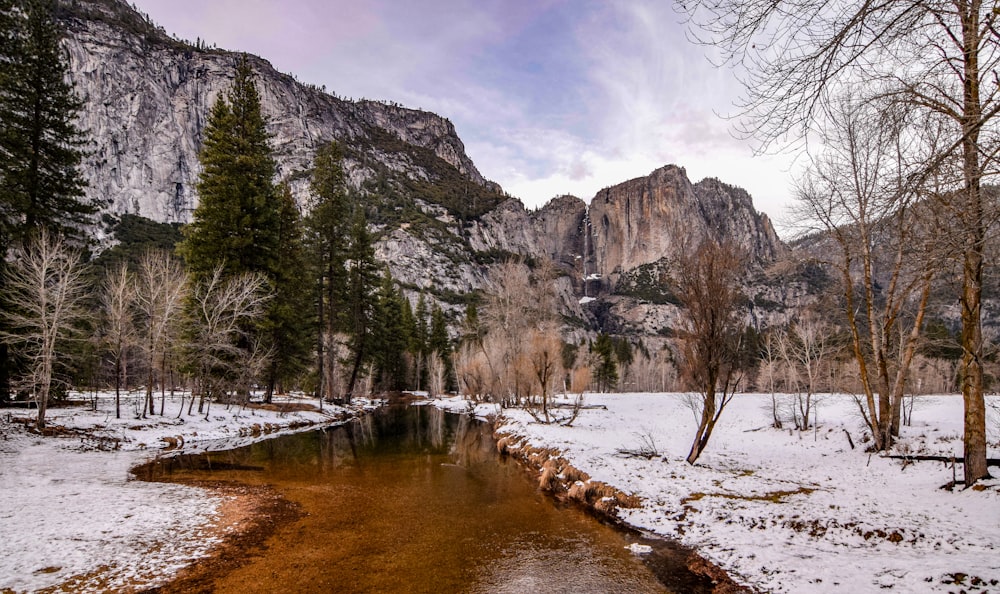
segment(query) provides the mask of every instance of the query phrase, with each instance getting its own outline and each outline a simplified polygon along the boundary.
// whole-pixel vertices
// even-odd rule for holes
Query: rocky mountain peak
[[[458,316],[470,293],[480,289],[491,264],[513,256],[551,259],[564,275],[557,280],[565,317],[577,319],[576,328],[613,327],[594,312],[628,321],[638,309],[673,306],[615,291],[622,276],[647,278],[682,250],[708,237],[728,238],[742,248],[756,265],[765,266],[786,252],[766,217],[757,213],[747,192],[711,178],[692,184],[683,167],[669,164],[641,177],[601,190],[589,203],[568,194],[532,211],[484,178],[467,155],[451,121],[439,115],[386,102],[347,100],[277,71],[263,58],[249,56],[271,134],[278,174],[303,204],[307,205],[309,171],[316,149],[332,139],[342,143],[348,182],[372,206],[377,255],[408,292],[423,291]],[[211,104],[230,87],[238,54],[173,38],[122,0],[61,0],[61,16],[71,34],[66,41],[73,81],[86,106],[79,122],[94,141],[84,167],[90,191],[111,200],[111,214],[132,213],[162,222],[187,222],[197,203],[198,153]],[[670,316],[661,312],[631,326],[655,334]]]
[[[633,179],[600,191],[591,202],[589,215],[593,231],[595,260],[598,272],[606,281],[606,285],[613,287],[620,273],[671,257],[709,237],[732,241],[746,253],[751,263],[760,266],[772,262],[787,249],[777,236],[767,217],[755,211],[748,192],[709,178],[696,184],[691,183],[684,168],[676,165],[667,165],[652,172],[647,176]]]

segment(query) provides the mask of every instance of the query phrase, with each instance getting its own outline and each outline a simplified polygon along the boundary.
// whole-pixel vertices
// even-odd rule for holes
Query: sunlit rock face
[[[597,271],[611,288],[622,273],[642,265],[673,258],[685,250],[693,249],[707,237],[732,242],[746,255],[750,263],[759,266],[769,264],[788,251],[777,236],[768,218],[754,209],[750,196],[743,190],[710,178],[693,185],[682,167],[667,165],[644,177],[634,179],[600,191],[591,202],[590,214]]]

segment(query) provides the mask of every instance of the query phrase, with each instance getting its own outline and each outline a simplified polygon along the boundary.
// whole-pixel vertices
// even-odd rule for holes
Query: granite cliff
[[[66,42],[74,86],[87,105],[80,122],[93,141],[86,169],[90,190],[110,199],[112,212],[138,214],[158,221],[187,222],[197,200],[194,188],[200,169],[197,157],[208,113],[217,96],[229,88],[238,54],[178,42],[119,0],[80,0],[63,4],[62,17],[69,32]],[[317,147],[334,139],[353,145],[369,142],[386,133],[413,147],[426,150],[455,169],[473,184],[498,192],[499,188],[483,179],[468,156],[450,121],[431,113],[373,101],[347,101],[274,70],[266,60],[250,55],[264,111],[269,118],[279,177],[290,180],[300,198],[306,192],[305,175]],[[385,150],[385,164],[415,178],[433,179],[433,175],[410,155],[399,156]],[[347,165],[356,184],[373,173],[353,158]]]
[[[724,238],[743,248],[752,267],[761,270],[788,253],[764,215],[757,213],[747,192],[710,178],[693,184],[680,166],[668,165],[649,174],[600,191],[589,203],[574,196],[560,196],[533,212],[478,173],[450,121],[438,115],[385,102],[347,100],[274,70],[265,59],[250,56],[271,134],[280,178],[290,184],[302,208],[308,208],[308,171],[316,148],[334,139],[345,148],[345,167],[351,187],[378,207],[372,224],[378,238],[376,253],[407,290],[423,290],[457,314],[466,295],[481,287],[490,265],[512,255],[552,259],[563,274],[558,284],[565,315],[578,327],[654,334],[671,319],[674,306],[645,290],[663,280],[658,275],[680,251],[707,237]],[[122,0],[64,0],[60,14],[70,33],[66,41],[73,81],[86,106],[80,121],[94,143],[84,168],[90,191],[110,200],[109,214],[135,214],[162,222],[187,222],[197,202],[198,155],[208,111],[218,95],[229,88],[238,54],[174,39]]]

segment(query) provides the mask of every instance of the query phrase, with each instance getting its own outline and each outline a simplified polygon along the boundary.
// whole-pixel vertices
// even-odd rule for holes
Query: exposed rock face
[[[63,9],[70,34],[66,44],[70,58],[72,80],[86,104],[80,124],[93,138],[92,153],[85,166],[91,192],[110,200],[112,212],[137,214],[160,221],[186,222],[198,200],[194,188],[200,169],[197,158],[208,113],[217,96],[230,87],[238,54],[196,49],[171,39],[137,14],[124,2],[116,0],[85,0]],[[307,184],[301,173],[309,167],[317,147],[335,138],[348,143],[370,136],[375,127],[386,131],[408,144],[429,149],[476,184],[488,185],[467,156],[451,122],[437,115],[371,101],[347,102],[274,70],[267,61],[250,55],[264,112],[269,118],[279,177],[293,181],[293,190],[301,199]],[[393,163],[395,168],[410,168],[411,176],[428,178],[428,174],[406,161]]]
[[[564,275],[556,282],[565,315],[585,326],[653,334],[676,318],[676,305],[658,298],[644,299],[642,291],[613,295],[618,279],[649,264],[660,271],[664,261],[709,236],[732,241],[760,268],[786,253],[766,217],[755,211],[748,193],[710,178],[692,185],[682,168],[672,165],[599,192],[589,205],[574,196],[560,196],[538,210],[528,212],[517,198],[504,199],[499,187],[483,178],[465,152],[451,122],[437,115],[386,103],[344,100],[276,71],[262,58],[249,56],[267,117],[280,179],[289,182],[301,205],[308,206],[308,171],[317,147],[333,139],[345,146],[345,167],[350,186],[378,203],[376,255],[409,291],[423,290],[457,315],[463,295],[481,288],[490,264],[515,254],[534,260],[550,258]],[[110,200],[110,212],[138,214],[162,222],[187,222],[197,203],[195,186],[200,170],[197,155],[211,106],[230,87],[238,54],[194,47],[170,38],[120,0],[64,0],[62,15],[70,33],[67,43],[74,85],[86,102],[81,124],[93,139],[92,152],[84,164],[90,192]],[[634,279],[655,279],[650,268],[630,277]]]
[[[675,165],[669,165],[652,172],[649,176],[631,180],[599,192],[590,204],[590,219],[593,227],[595,260],[598,273],[607,280],[606,285],[613,287],[621,273],[640,266],[675,256],[682,250],[692,248],[708,237],[734,242],[757,265],[768,264],[787,251],[775,233],[767,217],[755,211],[749,195],[743,190],[709,178],[693,185],[688,179],[684,169]]]
[[[543,256],[566,268],[582,267],[580,260],[588,251],[584,243],[587,221],[587,204],[575,196],[565,195],[553,199],[537,211],[528,212],[519,200],[509,199],[487,214],[476,224],[470,237],[470,246],[481,251],[502,251],[537,257]]]

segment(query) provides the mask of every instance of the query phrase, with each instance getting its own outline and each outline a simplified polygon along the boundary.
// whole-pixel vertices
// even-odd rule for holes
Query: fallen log
[[[884,458],[904,460],[909,462],[924,461],[933,461],[947,463],[955,462],[956,463],[964,463],[963,459],[959,457],[955,457],[935,455],[888,455]],[[1000,466],[1000,458],[987,458],[987,466]]]

